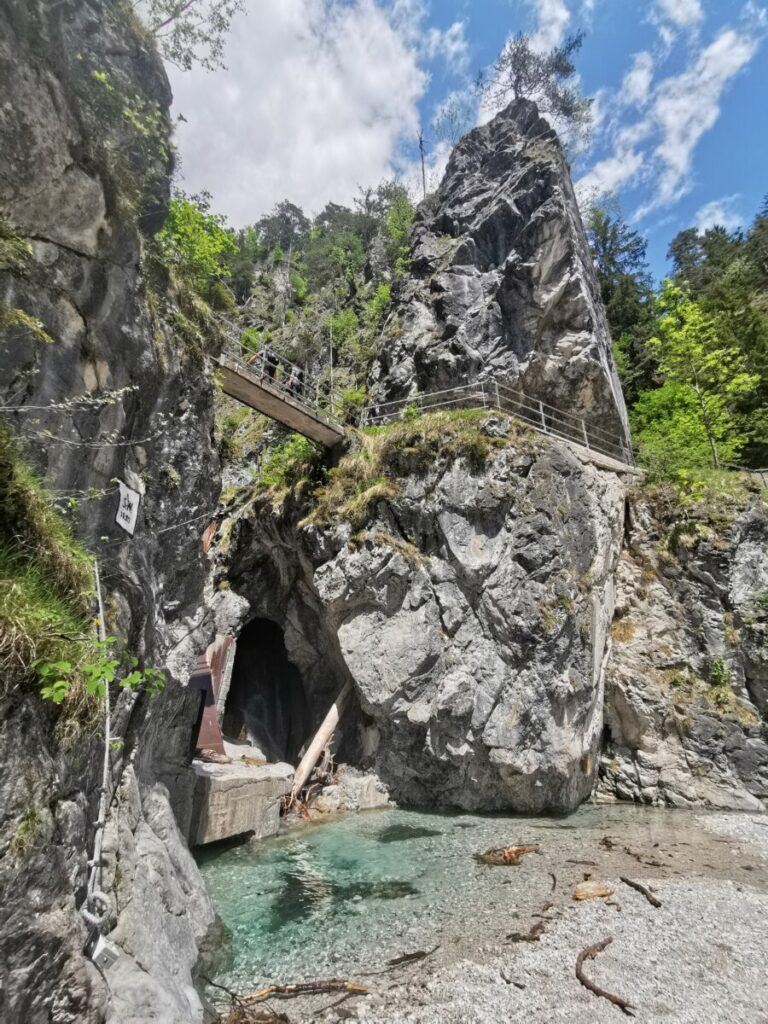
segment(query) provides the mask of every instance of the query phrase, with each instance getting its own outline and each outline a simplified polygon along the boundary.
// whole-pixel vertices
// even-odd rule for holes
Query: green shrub
[[[65,706],[66,718],[83,726],[95,723],[105,684],[117,680],[121,686],[134,688],[143,685],[153,692],[161,684],[162,674],[152,669],[141,670],[136,659],[127,657],[113,638],[101,643],[96,637],[95,598],[91,559],[73,537],[66,523],[52,506],[44,490],[22,460],[6,427],[0,427],[0,674],[5,692],[22,685],[35,685],[44,699]]]
[[[293,434],[283,443],[266,451],[256,478],[259,485],[274,492],[284,492],[309,479],[318,460],[318,451],[311,441],[298,434]]]
[[[713,686],[720,687],[726,687],[730,685],[731,679],[730,671],[722,657],[712,658],[708,665],[707,676],[708,680]]]
[[[173,195],[165,224],[156,237],[156,242],[161,261],[189,284],[203,297],[210,295],[220,279],[229,275],[226,260],[237,251],[231,232],[224,225],[224,218],[210,212],[210,197],[204,193],[192,197],[180,191]]]

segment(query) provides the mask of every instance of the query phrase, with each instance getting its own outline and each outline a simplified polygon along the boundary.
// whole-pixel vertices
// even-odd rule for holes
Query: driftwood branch
[[[625,1000],[601,988],[594,983],[584,974],[583,965],[585,961],[593,959],[613,941],[611,936],[600,942],[587,947],[577,957],[575,972],[577,978],[582,985],[594,994],[607,1000],[617,1006],[628,1016],[635,1016],[631,1011],[633,1007]]]
[[[291,804],[295,801],[309,778],[324,749],[331,739],[338,724],[345,705],[352,691],[352,683],[348,680],[337,695],[331,707],[297,767],[290,798]]]
[[[268,986],[256,992],[241,998],[241,1003],[248,1004],[261,1002],[271,997],[286,998],[293,998],[304,995],[339,993],[360,994],[368,994],[368,987],[356,983],[338,979],[319,980],[300,983]]]
[[[545,923],[540,920],[532,925],[528,933],[513,932],[507,935],[508,939],[514,942],[538,942],[545,929]]]
[[[389,973],[394,970],[423,960],[434,954],[440,947],[440,943],[427,951],[421,950],[399,956],[388,961],[387,965],[384,969],[376,971],[363,972],[363,976],[369,977],[381,975]]]
[[[519,845],[511,845],[501,848],[495,849],[491,849],[480,854],[474,854],[474,859],[483,863],[491,865],[515,865],[519,864],[521,857],[528,853],[540,853],[540,849],[537,845],[531,846]]]
[[[662,906],[662,902],[650,892],[648,888],[639,883],[624,876],[620,876],[620,880],[625,884],[643,895],[654,907],[659,908]]]

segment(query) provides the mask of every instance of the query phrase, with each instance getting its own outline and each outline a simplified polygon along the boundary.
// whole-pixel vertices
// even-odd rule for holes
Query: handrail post
[[[486,398],[485,387],[484,381],[480,381],[483,405],[483,409],[487,408]]]
[[[588,450],[590,449],[588,435],[584,419],[582,417],[581,422],[582,431],[585,445]]]
[[[541,400],[538,400],[538,404],[542,428],[545,433],[548,432],[544,410],[543,404]]]
[[[501,411],[501,407],[499,394],[498,381],[494,380],[495,395],[496,405],[497,410]]]

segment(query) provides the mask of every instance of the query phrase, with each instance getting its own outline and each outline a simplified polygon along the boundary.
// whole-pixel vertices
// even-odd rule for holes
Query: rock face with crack
[[[196,531],[174,529],[179,516],[178,480],[195,492],[198,512],[216,505],[218,460],[211,443],[211,383],[174,333],[152,316],[139,263],[147,235],[162,224],[169,194],[169,82],[128,7],[113,0],[55,4],[0,2],[0,250],[12,230],[23,257],[0,260],[0,403],[23,410],[10,418],[28,458],[53,490],[67,493],[110,492],[100,500],[84,500],[73,517],[86,546],[99,551],[111,622],[152,665],[171,668],[179,679],[206,643],[201,606],[206,564]],[[88,933],[80,916],[100,783],[100,726],[75,743],[62,741],[51,706],[1,680],[0,698],[0,1019],[28,1024],[160,1021],[186,1024],[203,1018],[191,976],[199,945],[214,919],[212,907],[176,823],[189,818],[193,785],[186,764],[199,701],[172,680],[156,702],[120,700],[113,726],[125,734],[125,748],[113,754],[115,780],[126,767],[121,803],[109,825],[103,886],[113,903],[112,927],[123,952],[108,987],[81,951]],[[115,476],[142,493],[139,526],[132,540],[115,526]],[[61,409],[62,399],[97,397],[107,388],[123,392],[117,400]],[[38,319],[51,341],[28,328]]]
[[[625,488],[616,476],[582,463],[564,446],[512,437],[480,467],[436,454],[429,468],[398,479],[399,496],[377,502],[361,529],[347,522],[299,527],[289,517],[264,526],[267,514],[261,506],[234,526],[227,561],[231,588],[252,601],[251,611],[285,622],[288,655],[318,687],[322,676],[328,694],[351,675],[357,696],[357,736],[348,738],[358,764],[377,773],[395,800],[407,803],[527,811],[572,809],[589,794],[594,783],[602,728],[603,661],[613,605],[613,575],[621,541]],[[502,434],[511,426],[490,417],[483,429]],[[313,715],[317,721],[325,709],[320,703]]]
[[[529,397],[575,415],[626,444],[628,433],[625,405],[612,356],[609,332],[565,156],[555,133],[530,101],[517,100],[487,124],[466,134],[454,150],[435,198],[417,212],[410,274],[400,285],[397,304],[385,332],[386,343],[373,372],[373,391],[382,401],[452,387],[495,376],[519,388]]]
[[[730,502],[727,498],[686,509],[664,499],[664,492],[651,489],[632,503],[631,529],[620,561],[617,578],[617,611],[606,683],[606,746],[602,757],[600,791],[622,799],[679,806],[699,805],[756,810],[768,806],[768,744],[761,718],[768,709],[768,508],[756,492]]]

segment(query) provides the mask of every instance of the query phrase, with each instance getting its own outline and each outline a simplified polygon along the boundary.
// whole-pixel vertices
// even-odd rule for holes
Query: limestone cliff
[[[8,417],[28,457],[55,492],[83,499],[74,517],[79,535],[100,560],[112,627],[150,664],[180,669],[206,645],[198,634],[205,565],[198,536],[217,497],[217,459],[211,444],[211,387],[198,360],[152,312],[141,271],[145,233],[162,224],[169,191],[169,89],[165,74],[128,6],[118,0],[85,0],[75,3],[0,1],[0,206],[6,240],[12,236],[18,258],[0,260],[0,404],[19,410]],[[125,747],[114,755],[114,778],[128,765],[107,834],[105,883],[119,916],[114,937],[125,952],[111,979],[112,997],[81,951],[87,933],[79,914],[98,798],[99,735],[63,745],[52,708],[3,679],[0,695],[0,1018],[7,1023],[146,1021],[162,1006],[164,1020],[187,1024],[201,1015],[190,977],[199,942],[214,917],[171,810],[171,798],[183,823],[190,795],[183,771],[197,704],[173,683],[157,701],[123,702],[117,712]],[[114,524],[117,476],[143,494],[136,536],[131,540]],[[103,394],[105,390],[130,389],[103,405],[60,407],[64,401]],[[24,820],[37,823],[25,835],[23,855],[17,842]]]
[[[408,804],[451,805],[477,809],[570,810],[589,794],[595,781],[602,727],[603,663],[613,606],[613,576],[621,541],[625,491],[619,478],[581,463],[566,447],[516,431],[510,421],[468,413],[468,418],[439,414],[361,441],[364,450],[343,459],[333,480],[302,510],[310,515],[301,523],[291,501],[273,514],[265,499],[245,505],[228,525],[222,564],[229,588],[218,597],[222,630],[257,615],[283,623],[289,658],[301,669],[318,720],[336,689],[351,676],[357,700],[346,727],[345,754],[378,773],[394,797]],[[363,465],[373,482],[355,479]]]
[[[764,809],[768,804],[768,746],[765,723],[768,701],[768,507],[757,485],[731,484],[734,493],[710,491],[683,505],[671,488],[648,488],[632,497],[624,547],[617,573],[617,614],[606,680],[605,740],[599,792],[625,799],[678,806],[701,805],[731,808]]]
[[[619,441],[628,439],[626,410],[611,351],[609,331],[565,156],[555,133],[531,101],[518,100],[485,125],[466,134],[454,149],[436,196],[419,208],[414,232],[411,271],[400,288],[399,299],[372,379],[378,398],[398,398],[415,393],[439,390],[494,376],[520,388],[526,396],[581,417]]]

